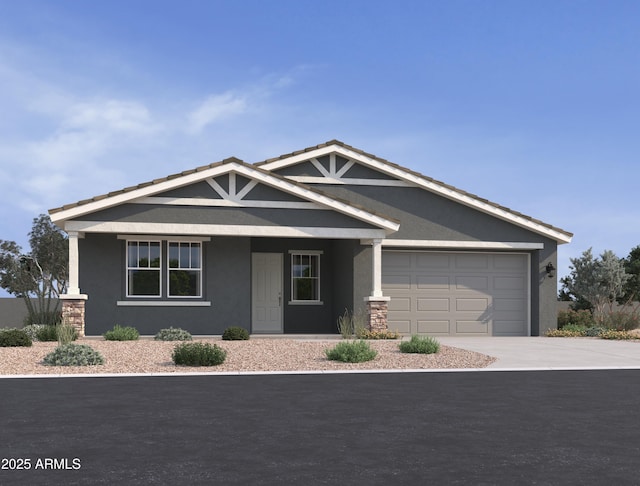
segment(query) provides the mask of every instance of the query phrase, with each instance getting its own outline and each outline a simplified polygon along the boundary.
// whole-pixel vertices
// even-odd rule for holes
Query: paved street
[[[554,371],[291,375],[26,379],[0,379],[1,428],[0,457],[10,460],[30,460],[31,469],[19,471],[0,470],[0,485],[49,484],[385,484],[637,484],[640,439],[635,412],[640,401],[640,370],[606,371]],[[68,470],[42,469],[47,460]]]

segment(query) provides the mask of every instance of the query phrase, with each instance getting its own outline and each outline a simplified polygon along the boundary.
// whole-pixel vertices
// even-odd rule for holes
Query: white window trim
[[[201,241],[187,240],[177,240],[168,240],[166,247],[167,271],[166,277],[167,281],[166,287],[167,291],[167,299],[202,299],[203,295],[202,293],[203,289],[203,246]],[[171,243],[199,243],[200,261],[200,267],[196,269],[192,268],[177,268],[172,270],[184,270],[191,271],[195,270],[199,271],[199,294],[194,296],[186,296],[170,295],[170,277],[172,269],[169,263],[169,247]]]
[[[288,303],[291,305],[323,305],[323,301],[321,299],[321,261],[320,257],[324,252],[321,250],[288,250],[291,257],[291,273],[290,277],[291,285],[291,299]],[[316,256],[318,257],[317,264],[317,299],[311,300],[293,300],[294,288],[294,280],[295,278],[293,272],[293,258],[298,255]]]
[[[126,246],[125,254],[126,262],[126,297],[128,298],[161,299],[163,294],[162,283],[162,273],[163,269],[162,264],[162,240],[136,239],[126,239]],[[158,243],[160,248],[160,266],[156,269],[159,273],[159,295],[138,295],[129,293],[129,274],[130,270],[140,270],[140,267],[129,267],[129,243]],[[155,268],[149,268],[155,271]]]

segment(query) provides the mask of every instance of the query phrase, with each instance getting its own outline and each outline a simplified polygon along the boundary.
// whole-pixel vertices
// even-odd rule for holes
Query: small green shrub
[[[32,346],[32,341],[28,334],[22,330],[16,329],[5,329],[0,331],[0,347],[28,347]]]
[[[46,342],[58,341],[57,329],[57,325],[41,325],[36,332],[37,341]]]
[[[178,328],[171,327],[166,329],[162,329],[155,335],[154,339],[162,341],[192,341],[192,335],[188,331]]]
[[[640,326],[640,317],[637,312],[622,310],[620,311],[613,311],[605,315],[602,323],[606,328],[621,331],[628,331],[636,329]]]
[[[138,340],[139,336],[139,332],[133,327],[124,327],[116,324],[113,329],[108,331],[103,334],[104,340],[117,341],[125,341]]]
[[[571,324],[581,326],[586,328],[594,326],[594,321],[592,313],[588,310],[574,310],[570,309],[565,311],[559,311],[557,321],[558,329],[562,329]]]
[[[57,347],[54,351],[45,356],[43,363],[49,366],[87,366],[104,364],[104,360],[100,353],[87,345],[69,343]]]
[[[586,328],[582,334],[586,337],[600,337],[601,335],[606,329],[602,327],[598,326],[594,326],[592,327]]]
[[[37,335],[38,331],[45,325],[39,324],[31,324],[23,327],[22,329],[32,340],[33,341],[37,341]]]
[[[376,340],[397,339],[400,337],[400,333],[396,331],[386,330],[373,331],[364,329],[357,334],[357,338],[361,339]]]
[[[222,337],[223,340],[249,340],[250,336],[249,332],[245,329],[241,327],[237,326],[231,326],[224,330]]]
[[[399,344],[399,348],[402,353],[412,353],[433,354],[438,352],[440,348],[440,344],[435,338],[428,336],[423,336],[413,335],[409,341],[405,341]]]
[[[172,360],[176,365],[195,366],[214,366],[222,364],[225,360],[227,355],[226,351],[215,344],[196,342],[185,342],[180,344],[176,345],[172,354]]]
[[[377,356],[377,351],[373,350],[368,342],[361,340],[356,341],[346,341],[338,343],[334,348],[325,350],[326,357],[330,360],[339,361],[349,363],[357,363],[369,361],[373,359]]]

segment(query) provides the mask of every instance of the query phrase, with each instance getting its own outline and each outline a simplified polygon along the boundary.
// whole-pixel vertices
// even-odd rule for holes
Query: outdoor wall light
[[[546,265],[545,269],[547,273],[547,276],[550,278],[554,277],[554,274],[555,268],[552,262],[550,262]]]

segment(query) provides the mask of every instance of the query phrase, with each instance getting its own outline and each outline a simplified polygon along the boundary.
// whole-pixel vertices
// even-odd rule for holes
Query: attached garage
[[[433,251],[400,251],[384,250],[382,257],[382,286],[384,294],[390,297],[388,317],[388,328],[407,334],[418,334],[462,336],[530,336],[529,254],[524,253],[445,252]]]

